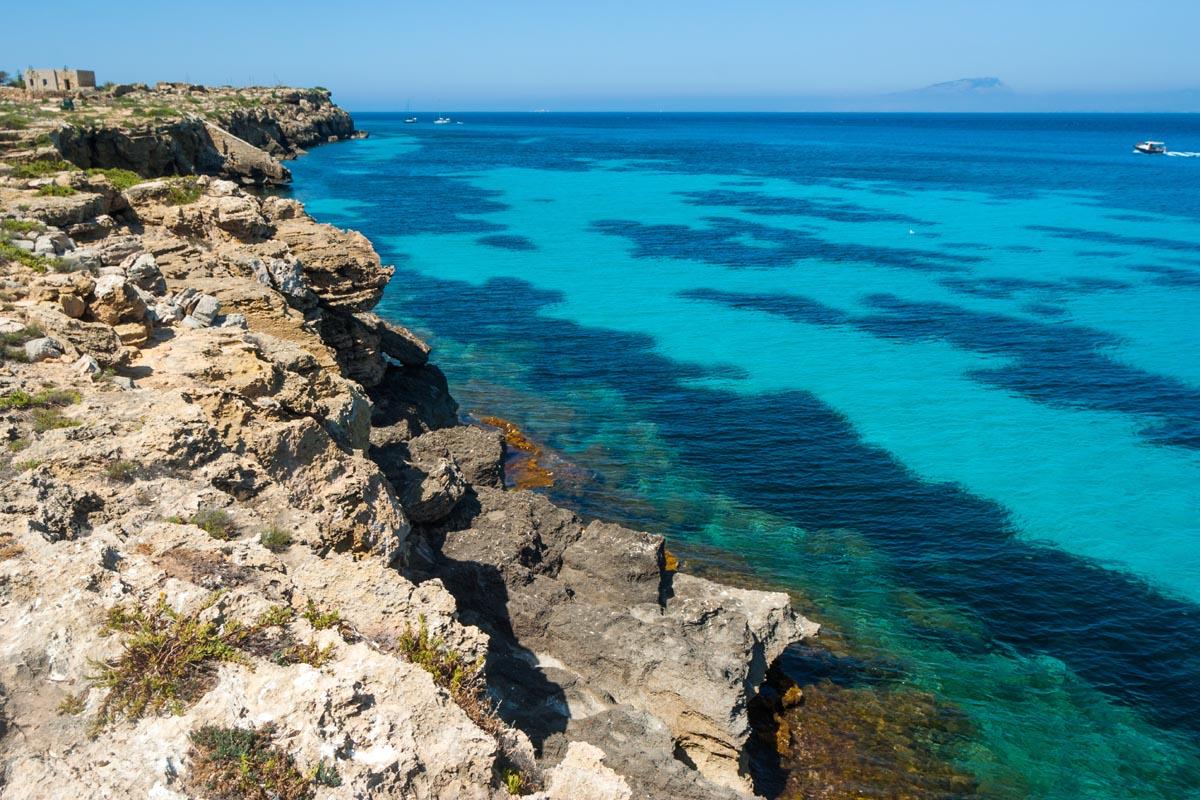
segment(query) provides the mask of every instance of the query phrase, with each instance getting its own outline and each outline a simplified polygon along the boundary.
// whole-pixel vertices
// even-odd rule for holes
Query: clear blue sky
[[[17,71],[29,66],[94,68],[100,81],[188,80],[205,83],[323,85],[333,89],[336,101],[353,110],[414,108],[426,110],[623,109],[662,105],[717,110],[727,107],[784,107],[803,98],[881,94],[964,77],[998,76],[1019,93],[1127,93],[1200,87],[1200,0],[946,0],[827,2],[803,0],[651,0],[580,3],[567,0],[516,0],[366,3],[299,0],[285,4],[262,2],[151,3],[138,0],[116,4],[69,1],[54,3],[53,18],[64,21],[33,35],[0,34],[0,70]]]

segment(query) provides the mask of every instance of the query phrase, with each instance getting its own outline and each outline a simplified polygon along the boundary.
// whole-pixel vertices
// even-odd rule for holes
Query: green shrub
[[[60,159],[41,160],[24,163],[17,166],[12,173],[13,177],[21,179],[30,179],[44,177],[62,171],[73,171],[79,169],[74,165]]]
[[[84,700],[82,696],[73,693],[69,693],[56,709],[59,715],[68,715],[75,716],[81,714],[85,708]]]
[[[128,170],[116,168],[108,169],[92,168],[87,170],[87,175],[102,175],[106,177],[111,185],[117,190],[122,192],[131,187],[147,180],[135,172]]]
[[[37,409],[34,413],[34,430],[38,432],[74,427],[81,425],[79,421],[66,417],[58,409],[51,408],[47,409]]]
[[[12,113],[0,115],[0,129],[7,130],[22,130],[27,129],[33,119]]]
[[[41,222],[33,220],[0,219],[0,230],[10,233],[26,233],[34,231],[41,231],[45,228]]]
[[[314,782],[329,786],[340,785],[340,776],[335,783],[322,782],[323,761],[319,763],[312,776],[305,776],[299,770],[290,754],[272,743],[275,727],[268,725],[257,729],[205,726],[189,734],[192,745],[189,755],[192,767],[186,780],[189,793],[212,800],[310,800],[315,794]],[[336,769],[332,769],[332,775],[337,776]]]
[[[209,690],[215,680],[214,666],[221,662],[244,663],[245,659],[237,647],[248,636],[249,630],[235,623],[222,625],[212,619],[202,619],[220,596],[214,593],[192,613],[180,614],[172,610],[162,594],[153,606],[116,606],[109,611],[104,628],[105,632],[126,634],[121,654],[109,662],[90,662],[97,673],[87,677],[90,687],[109,690],[101,704],[93,725],[94,732],[121,718],[135,721],[147,715],[167,712],[178,714]]]
[[[314,602],[310,599],[305,610],[302,615],[315,629],[320,630],[329,629],[338,626],[341,622],[341,618],[337,611],[321,612]]]
[[[189,177],[174,181],[164,201],[168,205],[177,206],[190,204],[198,200],[203,193],[203,189],[194,177]]]
[[[288,531],[275,527],[270,527],[263,531],[260,536],[260,543],[265,547],[272,552],[278,553],[287,549],[292,543],[292,536]]]
[[[22,264],[39,273],[45,273],[52,261],[13,245],[7,236],[3,234],[0,238],[0,261],[14,261]]]
[[[136,462],[124,460],[117,461],[108,463],[104,468],[104,471],[109,480],[121,482],[129,482],[133,481],[140,466]]]
[[[60,407],[69,405],[79,402],[80,396],[75,392],[67,390],[53,389],[48,389],[32,394],[23,390],[17,389],[0,398],[0,408],[21,409],[35,407]],[[34,328],[26,328],[24,332],[17,332],[7,336],[18,336],[26,332],[33,332],[25,341],[42,336],[42,332]]]
[[[52,196],[59,197],[72,196],[78,194],[77,190],[69,186],[62,186],[55,184],[50,184],[39,188],[36,195],[40,197]]]
[[[236,527],[230,515],[225,510],[216,508],[201,509],[189,520],[190,524],[199,527],[215,539],[226,541],[236,537]]]

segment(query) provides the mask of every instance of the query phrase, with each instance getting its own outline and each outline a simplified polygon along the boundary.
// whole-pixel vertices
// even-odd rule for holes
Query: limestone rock
[[[147,312],[146,305],[134,287],[122,275],[108,275],[100,278],[96,283],[89,306],[89,311],[94,319],[109,325],[114,325],[124,322],[135,322],[145,319]]]
[[[24,346],[26,358],[29,362],[37,362],[60,357],[64,354],[63,346],[56,340],[50,337],[41,337],[26,342]]]

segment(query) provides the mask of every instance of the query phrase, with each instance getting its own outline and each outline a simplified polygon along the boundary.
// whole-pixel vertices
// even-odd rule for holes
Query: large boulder
[[[95,320],[109,325],[115,325],[125,322],[136,322],[145,319],[147,312],[146,304],[133,285],[122,275],[104,275],[97,281],[88,305],[90,313]]]

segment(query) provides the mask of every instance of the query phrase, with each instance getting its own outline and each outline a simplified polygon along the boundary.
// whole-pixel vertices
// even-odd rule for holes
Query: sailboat
[[[406,124],[418,123],[418,117],[409,117],[408,115],[410,112],[410,101],[406,101],[406,106],[405,111],[406,117],[403,122]]]

